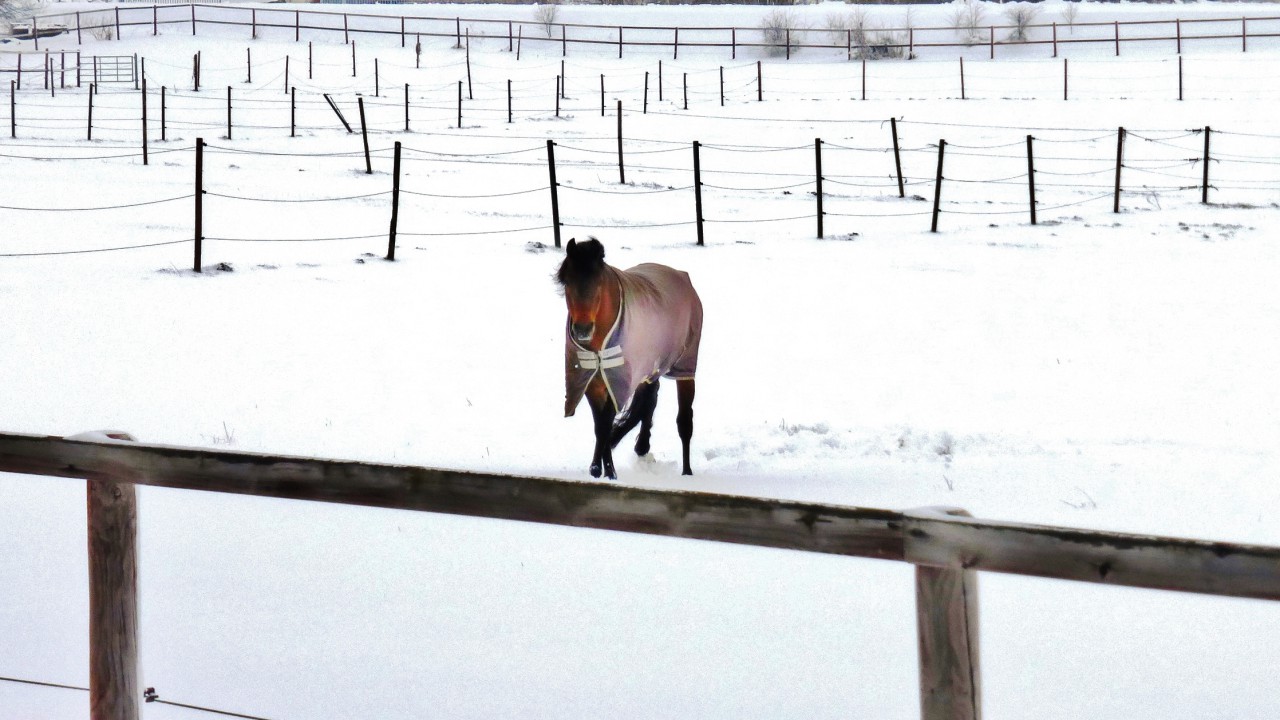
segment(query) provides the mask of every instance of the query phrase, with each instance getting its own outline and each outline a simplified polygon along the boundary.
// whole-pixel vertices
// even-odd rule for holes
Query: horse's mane
[[[566,256],[556,274],[556,280],[563,287],[571,286],[577,289],[585,289],[597,282],[607,266],[604,261],[605,252],[603,245],[594,237],[589,237],[586,241],[579,243],[575,239],[571,239],[566,246]]]

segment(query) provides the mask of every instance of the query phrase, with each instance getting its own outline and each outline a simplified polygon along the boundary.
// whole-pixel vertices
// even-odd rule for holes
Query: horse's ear
[[[575,250],[576,246],[576,238],[571,238],[568,242],[566,246],[566,254],[571,254]]]

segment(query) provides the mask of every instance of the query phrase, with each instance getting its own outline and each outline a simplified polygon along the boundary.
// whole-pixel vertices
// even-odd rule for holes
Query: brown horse
[[[566,401],[565,416],[571,416],[585,395],[594,415],[595,447],[590,469],[591,476],[617,479],[611,451],[638,423],[641,430],[635,448],[637,455],[647,455],[659,381],[662,375],[676,380],[678,402],[677,427],[682,443],[682,474],[691,475],[690,444],[693,428],[694,381],[702,326],[702,304],[686,273],[663,265],[647,263],[623,271],[604,263],[604,247],[593,237],[580,244],[572,239],[567,243],[566,256],[556,276],[564,292],[568,311],[565,352]]]

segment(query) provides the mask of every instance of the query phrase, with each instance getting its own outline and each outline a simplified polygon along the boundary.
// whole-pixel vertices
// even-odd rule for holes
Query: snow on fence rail
[[[793,53],[814,50],[842,53],[849,57],[914,57],[919,53],[954,49],[995,58],[998,48],[1045,48],[1056,58],[1062,46],[1095,45],[1120,55],[1125,44],[1163,43],[1181,53],[1185,44],[1234,46],[1248,52],[1250,41],[1265,42],[1280,37],[1280,15],[1099,22],[1079,21],[1004,25],[978,22],[971,27],[885,27],[871,31],[849,28],[678,27],[674,26],[604,25],[531,20],[397,15],[258,7],[233,7],[201,3],[120,4],[110,9],[39,15],[30,20],[36,26],[62,25],[82,43],[85,32],[107,39],[120,39],[125,33],[158,35],[162,26],[188,26],[196,36],[200,25],[244,27],[254,39],[268,32],[302,41],[304,30],[309,38],[342,36],[344,44],[361,35],[398,37],[402,47],[421,38],[442,39],[460,48],[469,34],[506,44],[515,53],[526,42],[549,46],[567,57],[571,45],[623,56],[627,48],[643,51],[662,49],[678,60],[681,48],[718,49],[737,59],[739,49],[790,58]]]
[[[137,485],[142,485],[523,521],[907,562],[915,566],[921,712],[925,720],[975,720],[981,717],[981,679],[977,629],[978,617],[977,572],[982,571],[1225,596],[1280,600],[1280,548],[981,520],[960,510],[932,508],[903,512],[695,492],[636,488],[611,483],[583,482],[416,467],[139,444],[126,434],[112,431],[66,438],[0,433],[0,472],[83,479],[87,483],[90,590],[90,694],[94,717],[134,720],[138,717]]]

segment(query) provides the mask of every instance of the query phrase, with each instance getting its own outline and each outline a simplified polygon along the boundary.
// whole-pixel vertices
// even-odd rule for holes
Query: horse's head
[[[617,312],[617,298],[605,281],[607,277],[603,245],[593,237],[579,244],[572,238],[566,246],[566,256],[555,277],[563,289],[569,316],[569,330],[574,340],[585,344],[593,338],[598,324],[612,323]]]

